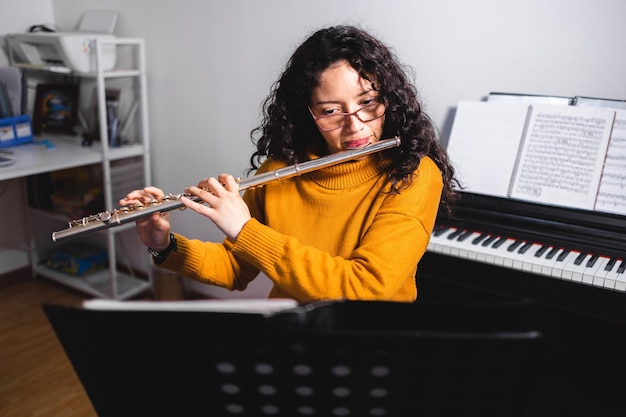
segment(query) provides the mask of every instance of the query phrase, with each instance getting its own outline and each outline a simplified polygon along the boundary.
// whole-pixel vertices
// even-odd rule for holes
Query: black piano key
[[[582,251],[576,259],[575,258],[574,264],[576,265],[580,265],[587,255],[587,254],[584,253]]]
[[[606,271],[611,271],[615,264],[616,264],[617,260],[617,258],[611,258],[608,262],[604,269]]]
[[[524,242],[520,240],[515,240],[507,249],[507,251],[512,252],[520,245]]]
[[[491,235],[491,236],[482,242],[482,246],[486,247],[487,246],[492,243],[492,242],[498,238],[498,236],[496,235]]]
[[[553,258],[555,254],[559,251],[559,249],[558,247],[554,247],[547,253],[546,258],[547,259],[549,260]]]
[[[523,254],[531,247],[532,247],[532,243],[530,242],[526,242],[525,244],[521,246],[518,252],[518,253]]]
[[[471,230],[466,230],[461,234],[460,234],[457,240],[457,241],[461,241],[461,242],[465,240],[465,239],[473,234],[473,231]]]
[[[620,265],[617,270],[618,273],[624,273],[626,270],[626,261],[624,261],[622,260]]]
[[[599,258],[599,255],[595,254],[593,254],[587,262],[586,265],[586,267],[593,267],[595,263],[596,263]]]
[[[449,235],[446,237],[451,240],[453,240],[454,239],[464,232],[464,229],[457,229],[457,230],[453,232]]]
[[[567,256],[570,252],[570,250],[568,249],[564,249],[562,253],[557,257],[557,262],[562,262]]]
[[[442,234],[449,229],[450,229],[450,227],[445,225],[436,225],[433,231],[433,235],[436,236],[438,236]]]
[[[492,246],[494,248],[499,248],[505,241],[506,243],[507,238],[503,236],[501,236],[496,240]]]
[[[536,257],[540,257],[546,252],[549,247],[548,245],[542,245],[536,252],[534,256]]]
[[[482,233],[472,241],[472,244],[476,245],[480,243],[483,239],[487,238],[490,235],[487,233]]]

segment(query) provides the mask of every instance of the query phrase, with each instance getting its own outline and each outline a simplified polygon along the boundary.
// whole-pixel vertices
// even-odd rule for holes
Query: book
[[[8,118],[14,116],[13,110],[11,102],[6,84],[3,80],[0,80],[0,118]]]
[[[22,71],[16,67],[0,67],[0,79],[5,85],[9,101],[12,107],[11,112],[13,116],[23,115],[26,114],[25,104],[26,106],[25,93],[23,86]]]
[[[607,185],[601,183],[610,179],[602,174],[608,154],[615,152],[609,146],[619,110],[606,107],[532,103],[522,100],[464,101],[459,102],[447,147],[449,156],[466,191],[499,197],[512,198],[536,203],[581,209],[610,211],[603,200],[598,203],[599,190]],[[626,210],[622,207],[612,209],[619,214],[626,214]],[[621,198],[626,195],[626,190],[620,190]]]

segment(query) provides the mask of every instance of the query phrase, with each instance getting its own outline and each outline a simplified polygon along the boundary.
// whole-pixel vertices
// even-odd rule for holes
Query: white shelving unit
[[[146,64],[143,38],[95,38],[91,44],[94,54],[96,71],[89,73],[70,73],[83,83],[87,80],[95,84],[97,101],[97,116],[100,140],[96,141],[90,146],[81,146],[81,139],[77,137],[45,134],[54,144],[54,150],[36,144],[20,145],[13,148],[16,163],[7,170],[0,171],[0,180],[26,177],[30,175],[95,164],[101,164],[105,210],[111,210],[118,207],[117,196],[113,196],[114,185],[112,175],[116,163],[122,163],[131,159],[135,162],[140,161],[142,166],[143,185],[151,184],[150,149],[147,102]],[[131,269],[131,273],[120,271],[118,259],[122,252],[118,241],[120,234],[134,228],[134,224],[110,228],[90,235],[77,237],[76,244],[84,243],[106,248],[108,256],[108,267],[82,276],[75,276],[47,267],[43,261],[46,253],[55,246],[50,234],[42,235],[42,230],[60,230],[66,228],[69,220],[63,216],[42,210],[29,208],[26,218],[27,235],[30,241],[26,249],[34,275],[45,277],[98,298],[128,299],[152,287],[150,270],[143,279],[135,277]],[[108,86],[113,80],[124,80],[121,84],[128,85],[133,101],[128,122],[134,122],[133,135],[129,135],[127,143],[115,147],[109,146],[106,93]],[[115,69],[105,71],[99,63],[103,62],[103,48],[116,47],[118,58]],[[32,65],[23,65],[23,71],[43,71],[40,75],[45,76],[46,68],[34,69]],[[29,206],[24,192],[24,205]],[[6,248],[7,253],[17,249]],[[146,253],[146,265],[150,256]],[[124,59],[119,60],[122,50]],[[20,68],[20,63],[12,63]]]

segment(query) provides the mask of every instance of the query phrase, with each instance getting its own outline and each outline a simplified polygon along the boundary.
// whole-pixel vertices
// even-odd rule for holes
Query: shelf
[[[109,156],[109,160],[117,160],[131,157],[136,156],[143,156],[145,151],[144,146],[137,144],[131,144],[129,145],[125,145],[118,147],[108,148]]]
[[[138,70],[114,70],[110,71],[103,72],[103,77],[106,79],[120,78],[135,77],[141,75],[141,72]],[[95,73],[80,73],[80,76],[86,78],[95,78],[99,75]]]
[[[99,163],[103,160],[101,143],[95,143],[91,146],[87,147],[79,145],[82,139],[78,137],[49,134],[44,134],[36,138],[34,143],[20,145],[6,149],[12,150],[15,163],[7,169],[0,170],[0,181],[9,179],[18,178],[58,170],[72,168]],[[117,160],[137,156],[144,156],[144,146],[137,144],[132,144],[112,148],[108,148],[109,160]],[[44,139],[55,147],[50,148],[40,142]]]
[[[0,170],[0,181],[53,171],[98,163],[102,162],[102,154],[99,149],[91,147],[84,147],[80,146],[81,139],[79,137],[55,135],[45,135],[45,138],[55,147],[47,147],[46,144],[38,143],[43,137],[37,137],[34,143],[24,144],[9,148],[4,148],[13,151],[14,164],[4,169]]]
[[[97,78],[98,74],[94,72],[85,73],[72,71],[68,68],[65,67],[37,65],[22,63],[17,63],[15,66],[22,69],[27,70],[75,76],[85,78]],[[141,75],[141,71],[132,69],[124,70],[120,70],[114,69],[114,70],[102,72],[105,79],[135,77]]]
[[[83,137],[79,134],[72,136],[44,132],[36,137],[34,143],[12,147],[15,164],[0,170],[0,181],[97,164],[101,164],[103,204],[106,210],[117,208],[119,188],[127,186],[139,188],[150,184],[149,131],[147,105],[145,53],[143,39],[125,38],[101,39],[95,37],[91,52],[93,60],[92,72],[87,73],[65,70],[59,66],[37,66],[15,63],[10,53],[10,62],[24,71],[38,71],[37,76],[61,72],[78,79],[95,80],[97,97],[96,110],[100,138],[108,138],[106,90],[113,85],[122,84],[111,80],[127,77],[135,78],[125,90],[132,91],[137,110],[129,119],[137,129],[130,138],[133,143],[115,147],[109,146],[106,140],[95,141],[89,146],[83,146]],[[26,249],[0,247],[0,274],[6,269],[24,266],[30,266],[34,274],[57,282],[98,298],[125,299],[133,297],[152,287],[150,270],[146,271],[148,279],[139,279],[118,269],[117,257],[122,253],[116,241],[117,233],[135,228],[134,222],[85,237],[85,241],[107,250],[108,254],[108,266],[80,277],[49,268],[40,262],[46,252],[56,246],[47,231],[77,219],[68,219],[63,215],[33,208],[29,208],[25,228],[29,242]],[[112,70],[105,62],[103,48],[111,45],[116,45],[116,66]],[[124,270],[142,272],[147,266],[134,257]],[[121,169],[127,160],[142,158],[138,170]],[[23,204],[28,207],[27,193],[25,191]],[[124,181],[131,179],[137,182],[120,181],[120,175]]]
[[[151,285],[148,281],[137,278],[123,272],[117,271],[115,279],[115,283],[117,287],[117,291],[113,291],[110,274],[108,269],[97,271],[81,276],[74,276],[39,265],[34,268],[35,273],[44,277],[98,298],[115,299],[127,299],[138,295],[150,289]]]

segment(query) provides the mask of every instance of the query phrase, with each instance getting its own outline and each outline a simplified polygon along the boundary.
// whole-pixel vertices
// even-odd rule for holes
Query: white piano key
[[[572,281],[579,282],[583,282],[583,275],[586,268],[586,262],[590,259],[591,255],[587,253],[582,253],[579,258],[578,258],[571,264],[567,267],[571,267],[572,271]]]
[[[503,266],[505,258],[507,257],[506,247],[513,243],[515,239],[508,238],[501,236],[490,245],[490,248],[493,254],[493,261],[494,265]]]
[[[607,273],[605,279],[615,280],[615,290],[626,292],[626,272],[620,272],[620,265],[626,261],[622,260],[618,260],[611,271]]]
[[[495,252],[491,246],[495,241],[499,237],[495,234],[486,236],[477,243],[472,243],[474,250],[476,253],[476,260],[489,264],[495,264]]]
[[[525,241],[521,241],[517,240],[519,241],[514,242],[512,246],[514,249],[510,251],[511,245],[508,249],[511,257],[512,264],[512,268],[521,271],[522,269],[522,255],[518,252],[526,245],[529,243]]]
[[[550,245],[541,244],[538,250],[534,252],[532,261],[531,272],[537,274],[541,274],[544,265],[549,262],[546,258],[546,256],[552,248]]]
[[[485,253],[485,258],[486,262],[495,265],[501,265],[502,259],[498,254],[497,248],[493,246],[500,241],[504,237],[494,234],[487,240],[481,244],[482,247]]]
[[[575,251],[573,250],[568,252],[563,261],[557,262],[553,268],[553,276],[556,276],[566,280],[572,280],[573,265],[576,259],[580,255],[580,251]]]
[[[604,269],[610,259],[609,257],[599,256],[595,263],[592,267],[587,268],[583,275],[583,282],[591,284],[600,287],[604,287],[604,276],[608,273]]]
[[[558,248],[554,247],[547,252],[544,257],[545,261],[542,265],[541,274],[548,276],[555,276],[553,273],[553,269],[557,263],[560,254],[562,254],[564,250],[563,248]],[[560,271],[559,276],[560,278]],[[547,257],[550,256],[550,258]]]
[[[522,270],[528,272],[533,272],[533,267],[537,259],[535,254],[543,245],[536,243],[532,243],[526,250],[522,255]]]

